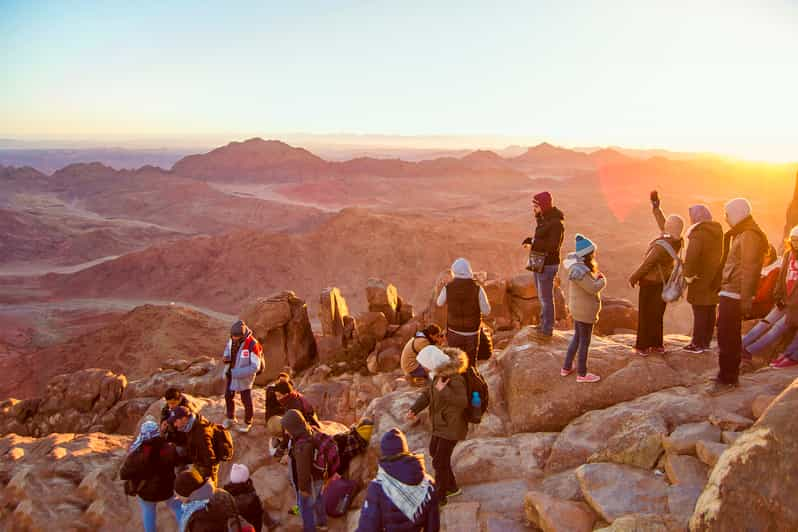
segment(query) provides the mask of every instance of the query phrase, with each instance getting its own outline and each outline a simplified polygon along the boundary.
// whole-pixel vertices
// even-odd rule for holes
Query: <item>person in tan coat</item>
[[[636,344],[636,352],[642,356],[654,353],[664,353],[663,334],[663,321],[666,304],[662,297],[663,286],[670,276],[674,266],[674,261],[670,252],[678,254],[683,244],[682,235],[685,223],[679,215],[670,215],[666,219],[660,208],[658,195],[652,193],[653,212],[661,231],[660,236],[652,241],[642,263],[629,278],[629,282],[632,287],[639,285],[639,313]]]
[[[592,331],[601,309],[601,303],[600,292],[606,287],[606,280],[603,274],[598,272],[595,257],[596,247],[594,243],[580,233],[575,236],[575,252],[570,254],[563,263],[569,274],[569,307],[574,320],[574,334],[567,351],[563,367],[561,371],[561,376],[566,377],[572,373],[573,360],[578,350],[578,372],[576,380],[580,383],[590,383],[600,381],[600,376],[587,372],[587,355],[592,336]]]
[[[406,379],[415,385],[425,385],[428,378],[428,372],[424,367],[420,365],[416,359],[421,350],[430,345],[444,345],[446,341],[446,335],[437,324],[432,323],[422,330],[417,332],[404,346],[401,356],[401,367]]]

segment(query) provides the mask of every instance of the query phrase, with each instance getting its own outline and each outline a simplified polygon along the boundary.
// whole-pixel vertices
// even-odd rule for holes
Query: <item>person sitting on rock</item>
[[[775,286],[779,278],[782,263],[782,259],[778,254],[774,246],[770,243],[768,253],[765,258],[761,272],[756,294],[753,301],[751,317],[757,319],[762,318],[768,314],[775,304],[774,293]],[[789,248],[789,243],[785,246]]]
[[[279,403],[286,411],[292,409],[300,411],[307,422],[314,427],[320,427],[319,420],[312,404],[298,391],[294,387],[290,381],[278,381],[275,385],[274,389],[275,395]]]
[[[228,483],[222,488],[234,497],[238,511],[242,517],[252,524],[256,532],[261,532],[264,521],[269,531],[279,526],[278,522],[274,521],[264,509],[260,498],[257,494],[251,479],[249,470],[245,464],[232,464]]]
[[[280,382],[287,382],[293,386],[295,386],[288,372],[281,372],[275,381],[266,386],[265,409],[265,420],[268,424],[269,419],[275,416],[280,416],[284,415],[286,408],[282,405],[280,403],[275,392],[275,386]]]
[[[416,386],[423,386],[427,383],[428,377],[428,371],[417,362],[416,358],[422,349],[430,345],[442,345],[446,343],[446,338],[441,329],[437,324],[432,323],[416,333],[404,346],[401,356],[401,366],[407,380],[412,384]]]
[[[177,406],[169,419],[169,423],[174,425],[179,432],[185,433],[186,452],[185,463],[191,464],[199,473],[203,479],[210,479],[215,486],[218,480],[219,461],[216,456],[213,445],[213,435],[214,429],[213,424],[200,415],[192,412],[187,407]]]
[[[357,532],[407,531],[411,532],[437,532],[440,528],[440,518],[437,494],[434,481],[425,471],[423,456],[418,456],[410,453],[404,432],[397,428],[392,428],[384,434],[381,440],[381,455],[375,479],[370,482],[367,489],[366,498],[361,511]]]
[[[299,410],[289,409],[281,420],[283,429],[290,438],[289,453],[289,468],[293,485],[296,489],[299,512],[302,518],[304,532],[315,532],[317,525],[321,529],[326,529],[327,517],[321,493],[325,479],[324,473],[314,466],[314,454],[316,450],[312,434],[313,429]]]
[[[451,457],[457,442],[465,439],[468,431],[468,423],[465,410],[470,408],[464,374],[468,367],[468,358],[462,350],[448,347],[441,350],[433,346],[428,346],[425,351],[439,350],[445,357],[445,361],[433,365],[431,369],[432,381],[412,406],[407,415],[408,419],[415,421],[417,415],[426,408],[430,409],[429,417],[432,421],[432,435],[430,443],[430,453],[432,457],[436,482],[438,486],[440,504],[445,505],[449,497],[460,495],[463,491],[458,488],[451,464]]]
[[[577,234],[575,240],[575,251],[568,256],[564,263],[569,275],[569,305],[574,321],[574,334],[567,351],[563,367],[560,373],[564,378],[572,373],[573,361],[578,351],[578,371],[576,380],[580,383],[590,383],[600,381],[600,376],[587,372],[587,357],[594,324],[598,321],[598,316],[601,309],[601,303],[600,292],[606,287],[606,280],[603,274],[599,272],[595,258],[596,248],[595,244],[581,234]]]
[[[157,503],[163,502],[170,508],[179,523],[181,512],[181,506],[174,496],[174,485],[175,479],[174,468],[177,462],[177,456],[174,446],[166,441],[161,435],[158,424],[152,420],[146,420],[141,425],[138,437],[133,443],[119,473],[120,479],[126,481],[126,493],[137,496],[141,511],[144,532],[156,532]]]
[[[439,307],[447,306],[447,342],[449,346],[459,348],[466,353],[471,364],[476,366],[480,330],[482,325],[482,317],[491,313],[491,307],[484,289],[474,278],[470,263],[465,258],[459,258],[451,265],[454,279],[441,289],[436,302]]]
[[[255,532],[254,527],[244,517],[239,514],[235,499],[230,493],[223,489],[217,489],[209,479],[203,482],[202,477],[192,470],[179,474],[175,486],[176,491],[184,500],[179,528],[179,532],[224,532],[228,531],[245,532]]]
[[[785,334],[798,338],[795,333],[798,329],[798,282],[798,225],[790,230],[788,248],[785,253],[782,262],[783,266],[774,290],[774,297],[778,309],[784,312],[784,322]],[[793,339],[785,351],[769,365],[777,369],[784,369],[798,364],[798,339]]]
[[[224,428],[229,428],[236,423],[235,410],[235,392],[239,393],[245,409],[245,415],[244,426],[239,428],[239,432],[248,433],[252,426],[254,413],[251,393],[256,375],[264,362],[262,356],[262,347],[253,334],[243,321],[239,320],[231,327],[230,337],[225,348],[223,357],[226,367],[226,386],[225,390],[226,418],[223,423]]]

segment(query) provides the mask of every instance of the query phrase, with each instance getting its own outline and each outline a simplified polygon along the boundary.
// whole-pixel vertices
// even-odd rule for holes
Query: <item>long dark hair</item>
[[[434,337],[440,335],[442,331],[441,327],[434,323],[431,323],[424,328],[421,332],[431,344],[435,345]]]
[[[598,264],[595,258],[595,252],[591,252],[583,257],[582,256],[582,260],[589,269],[591,273],[596,273],[598,269]]]

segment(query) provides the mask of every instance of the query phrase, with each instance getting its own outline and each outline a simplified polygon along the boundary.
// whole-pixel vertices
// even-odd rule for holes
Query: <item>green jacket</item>
[[[429,407],[432,424],[432,435],[441,438],[453,441],[465,440],[468,429],[468,422],[466,416],[466,410],[469,406],[466,384],[463,374],[468,366],[468,358],[461,350],[445,349],[444,351],[450,358],[449,362],[437,368],[434,379],[415,402],[411,408],[413,413],[417,414]],[[434,386],[443,378],[448,378],[449,382],[441,391]]]

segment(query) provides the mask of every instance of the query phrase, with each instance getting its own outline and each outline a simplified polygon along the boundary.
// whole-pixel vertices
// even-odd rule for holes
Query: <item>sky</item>
[[[605,145],[666,148],[683,151],[710,151],[761,160],[798,161],[798,1],[612,1],[437,2],[325,1],[260,2],[150,1],[61,2],[0,0],[0,139],[85,139],[118,144],[137,139],[162,139],[278,137],[281,133],[431,135],[484,139],[485,146],[545,140],[566,146]]]

